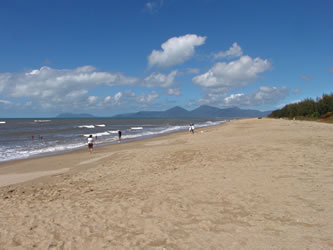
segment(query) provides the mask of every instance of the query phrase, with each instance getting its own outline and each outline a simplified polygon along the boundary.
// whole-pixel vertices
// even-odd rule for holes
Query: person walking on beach
[[[93,145],[94,143],[92,135],[89,135],[88,140],[88,148],[91,154],[93,151]]]
[[[190,124],[189,126],[189,130],[193,135],[194,133],[194,124]]]
[[[121,130],[118,130],[118,142],[122,141],[121,140],[122,133]]]

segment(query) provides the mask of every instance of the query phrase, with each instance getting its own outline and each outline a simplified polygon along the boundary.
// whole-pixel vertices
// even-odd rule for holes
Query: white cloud
[[[137,97],[136,99],[138,103],[149,103],[153,101],[154,100],[159,97],[159,94],[157,92],[153,91],[149,94],[143,94]]]
[[[144,79],[143,84],[143,86],[153,88],[151,87],[156,87],[167,88],[173,85],[174,83],[175,76],[177,75],[177,70],[173,71],[167,75],[155,72],[150,75]]]
[[[112,97],[111,96],[107,96],[106,98],[105,96],[104,103],[107,103],[111,101]]]
[[[151,13],[155,13],[163,6],[164,2],[164,0],[155,0],[153,1],[148,1],[145,5],[145,10]]]
[[[285,98],[289,93],[289,89],[286,87],[276,88],[278,87],[273,87],[261,86],[258,90],[250,94],[238,93],[227,96],[223,93],[214,93],[208,92],[205,98],[201,99],[198,104],[203,104],[223,106],[230,106],[247,107],[251,106],[251,107],[264,105],[277,103],[279,101]]]
[[[298,99],[299,100],[290,101],[292,102],[285,104],[287,103],[280,104],[276,106],[276,108],[281,109],[285,106],[289,104],[292,104],[297,103],[302,101]]]
[[[122,96],[122,94],[123,93],[119,92],[115,94],[114,98],[115,102],[117,102],[118,103]]]
[[[242,56],[243,52],[240,46],[236,43],[236,42],[232,44],[232,46],[228,49],[230,50],[225,51],[221,51],[213,55],[215,59],[222,58],[229,58],[238,57]]]
[[[171,38],[161,45],[163,51],[157,50],[153,50],[151,54],[150,54],[148,58],[149,68],[155,65],[161,67],[167,67],[175,65],[184,63],[184,62],[192,57],[195,51],[195,47],[199,46],[205,43],[206,37],[198,36],[194,34],[188,34],[183,36],[177,37],[173,37]]]
[[[174,88],[172,89],[168,89],[167,94],[169,95],[180,96],[180,89],[178,88]]]
[[[0,104],[8,105],[12,104],[12,102],[5,100],[1,100],[0,98]]]
[[[207,105],[222,106],[223,104],[223,100],[226,95],[224,92],[215,92],[207,91],[207,92],[203,98],[199,99],[198,104],[201,105]]]
[[[89,90],[102,86],[133,85],[139,81],[135,78],[127,77],[119,73],[99,72],[93,66],[89,66],[78,67],[74,69],[55,69],[48,67],[42,67],[39,69],[35,69],[25,73],[0,73],[0,98],[3,96],[20,99],[21,98],[27,98],[34,103],[35,106],[39,106],[45,109],[49,108],[52,109],[58,108],[63,110],[77,108],[86,108],[84,107],[98,102],[97,97],[89,97],[88,94]]]
[[[123,96],[123,93],[122,92],[118,92],[112,97],[113,96],[109,96],[105,97],[103,103],[106,104],[113,104],[111,105],[119,104]]]
[[[57,96],[61,97],[73,91],[73,97],[75,92],[90,89],[102,85],[106,85],[110,86],[119,85],[134,84],[138,79],[126,77],[119,73],[99,72],[92,66],[85,66],[72,69],[65,69],[59,70],[44,66],[43,68],[33,70],[24,74],[20,73],[0,73],[0,86],[3,92],[9,96],[14,97],[27,97],[48,98]]]
[[[96,96],[89,96],[88,98],[88,102],[91,104],[93,104],[97,101],[98,97]]]
[[[235,100],[240,99],[244,97],[244,94],[242,93],[238,93],[240,94],[232,94],[228,97],[224,98],[224,102],[227,104],[231,103]]]
[[[187,71],[188,74],[199,74],[200,73],[200,69],[196,68],[189,68]]]
[[[83,89],[82,90],[78,90],[72,91],[67,94],[66,94],[65,98],[72,99],[77,99],[79,97],[86,96],[88,93],[88,91]]]
[[[8,85],[11,78],[11,74],[9,73],[0,73],[0,95],[4,90],[7,85]]]
[[[270,61],[257,58],[253,59],[248,56],[242,56],[239,60],[228,62],[230,63],[221,62],[217,63],[207,72],[201,75],[197,76],[193,78],[193,82],[203,87],[211,88],[215,88],[217,87],[223,89],[225,91],[247,85],[251,82],[255,81],[259,77],[258,74],[266,71],[270,69],[271,65]]]
[[[233,94],[228,97],[224,98],[224,104],[227,106],[257,106],[276,103],[278,101],[285,98],[289,93],[289,89],[285,87],[278,88],[276,87],[269,87],[263,86],[259,88],[259,90],[248,95],[246,95],[242,93],[237,94]]]

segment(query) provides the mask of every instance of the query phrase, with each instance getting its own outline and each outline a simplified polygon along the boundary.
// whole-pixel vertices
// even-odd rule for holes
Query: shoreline
[[[20,184],[26,182],[30,182],[41,178],[65,173],[69,171],[73,172],[80,163],[76,164],[71,162],[70,167],[66,168],[56,166],[64,166],[60,162],[51,164],[45,164],[50,161],[59,161],[58,158],[64,158],[65,162],[69,158],[81,156],[83,159],[90,158],[94,158],[97,153],[102,154],[109,150],[114,151],[121,150],[124,144],[128,145],[129,148],[133,148],[137,144],[162,139],[169,136],[175,136],[178,134],[188,134],[188,130],[181,130],[153,136],[145,136],[138,138],[123,140],[119,143],[115,142],[111,143],[106,143],[94,145],[94,153],[89,154],[87,146],[69,151],[50,153],[43,154],[21,159],[17,159],[1,162],[0,163],[0,188],[11,185]],[[226,122],[217,125],[200,127],[195,129],[197,133],[203,130],[219,126],[223,126]],[[96,157],[97,161],[102,157]],[[26,167],[27,164],[29,168]]]
[[[4,149],[5,154],[1,156],[0,164],[2,163],[41,157],[56,155],[70,152],[74,152],[78,150],[83,149],[87,146],[86,144],[87,136],[90,134],[96,135],[103,134],[99,138],[95,140],[95,147],[111,145],[118,143],[118,136],[114,136],[112,135],[114,131],[109,131],[104,129],[99,131],[91,131],[78,135],[83,138],[78,140],[76,134],[72,140],[62,141],[59,145],[49,144],[51,142],[45,140],[46,144],[42,143],[44,141],[39,140],[35,147],[34,143],[31,144],[31,138],[27,141],[23,141],[25,144],[24,148],[17,151],[15,147],[11,148],[9,147]],[[176,132],[181,131],[187,131],[187,125],[175,125],[170,127],[166,126],[163,130],[158,130],[158,129],[153,132],[146,128],[143,130],[137,130],[141,133],[131,133],[131,131],[123,134],[122,142],[129,142],[138,140],[142,140]],[[202,122],[199,122],[197,128],[213,126],[218,125],[227,121],[228,120],[217,120],[213,122],[207,121]],[[88,125],[83,125],[81,126],[73,126],[76,127],[84,127]],[[10,151],[6,156],[6,150]],[[104,137],[106,132],[109,136]],[[126,131],[131,129],[127,128]],[[99,125],[96,125],[96,129]],[[163,126],[159,127],[163,129]],[[36,142],[33,139],[32,142]]]
[[[148,139],[96,148],[96,153],[90,155],[87,149],[70,153],[36,159],[22,160],[5,169],[1,166],[0,174],[21,174],[43,170],[54,171],[52,175],[0,188],[0,208],[2,212],[0,219],[0,245],[5,249],[46,249],[50,248],[67,249],[201,249],[267,249],[271,248],[284,249],[333,249],[333,185],[332,181],[333,173],[333,128],[330,124],[257,118],[232,121],[221,125],[197,129],[194,135],[184,131]]]

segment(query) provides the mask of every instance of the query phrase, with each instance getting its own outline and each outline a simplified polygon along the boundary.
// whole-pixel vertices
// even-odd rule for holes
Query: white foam
[[[0,121],[0,124],[6,124],[6,121]]]
[[[160,131],[159,134],[168,133],[173,131],[177,131],[185,128],[188,126],[176,126],[168,128],[165,129]]]
[[[6,161],[11,160],[28,158],[29,157],[38,155],[51,153],[62,152],[71,150],[86,146],[86,143],[78,143],[76,144],[71,144],[63,145],[51,146],[39,149],[29,150],[20,150],[18,151],[13,149],[1,150],[0,157],[0,162],[2,161]]]
[[[104,132],[96,133],[93,135],[97,136],[100,136],[109,135],[110,133],[106,131]]]
[[[213,126],[221,124],[226,122],[226,120],[221,120],[223,121],[214,121],[216,122],[209,121],[205,122],[207,123],[200,124],[196,124],[196,127],[200,128],[201,127]]]
[[[50,122],[52,120],[34,120],[34,122],[40,123],[45,122]]]
[[[98,124],[100,125],[96,125],[94,126],[101,127],[105,127],[107,125],[103,124]]]
[[[91,134],[93,137],[100,136],[108,135],[111,134],[107,131],[98,133],[90,134],[85,134],[82,136],[89,137]]]
[[[144,128],[142,127],[131,127],[131,130],[142,130]]]
[[[172,127],[166,128],[165,129],[158,131],[148,131],[140,133],[128,135],[124,135],[123,138],[126,139],[130,139],[142,137],[149,136],[151,136],[163,134],[181,130],[185,128],[185,126],[176,126]]]
[[[95,128],[95,126],[93,125],[82,125],[78,126],[78,128]]]
[[[26,158],[37,155],[55,153],[59,152],[70,151],[82,147],[86,147],[87,143],[85,138],[91,134],[95,137],[93,138],[98,137],[97,144],[114,143],[118,138],[117,134],[119,130],[107,130],[102,132],[93,134],[94,133],[85,134],[81,135],[81,138],[79,142],[75,142],[71,141],[71,144],[63,145],[53,145],[61,142],[57,141],[50,141],[44,144],[42,148],[38,148],[33,149],[30,147],[28,148],[24,145],[9,149],[4,147],[4,145],[0,145],[0,161],[6,161],[10,160]],[[186,131],[189,125],[180,125],[178,126],[168,126],[152,128],[141,127],[141,126],[132,127],[127,130],[123,128],[124,132],[122,135],[122,139],[138,139],[146,137],[150,137],[173,132],[178,131]],[[222,121],[209,121],[201,123],[196,123],[195,125],[197,128],[210,126],[217,125],[228,121],[224,120]],[[82,125],[78,128],[94,128],[94,125]]]

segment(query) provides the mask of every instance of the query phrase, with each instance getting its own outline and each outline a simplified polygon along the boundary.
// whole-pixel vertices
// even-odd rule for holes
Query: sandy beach
[[[87,149],[59,155],[0,163],[0,249],[286,249],[333,249],[333,125],[315,122],[263,119],[246,119],[226,123],[219,126],[197,129],[193,135],[186,131],[143,140],[95,148],[95,153],[89,154]]]

